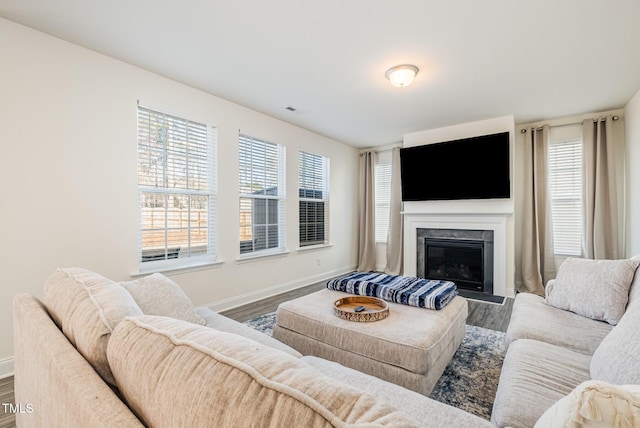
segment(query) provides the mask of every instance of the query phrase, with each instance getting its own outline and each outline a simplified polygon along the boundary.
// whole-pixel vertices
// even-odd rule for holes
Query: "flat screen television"
[[[467,199],[491,199],[510,198],[510,179],[509,132],[493,134],[400,149],[402,196],[402,201],[458,200]]]

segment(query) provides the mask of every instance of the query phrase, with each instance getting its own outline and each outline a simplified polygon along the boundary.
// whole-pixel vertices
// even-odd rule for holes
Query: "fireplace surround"
[[[424,205],[405,202],[403,215],[404,231],[403,271],[404,275],[417,276],[418,235],[418,229],[473,230],[493,231],[493,296],[512,297],[514,293],[514,286],[513,282],[514,270],[513,229],[513,215],[510,209],[499,210],[493,207],[491,212],[480,212],[476,209],[473,213],[460,208],[458,212],[445,211],[437,212],[425,212]],[[492,301],[483,297],[492,297],[489,293],[461,289],[461,294],[471,293],[480,295],[481,300]]]

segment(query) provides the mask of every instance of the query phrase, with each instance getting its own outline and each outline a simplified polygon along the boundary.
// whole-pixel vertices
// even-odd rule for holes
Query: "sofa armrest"
[[[545,300],[550,293],[551,293],[553,288],[555,284],[555,279],[552,279],[548,281],[545,287],[545,296],[544,294]]]
[[[41,427],[48,426],[71,427],[143,427],[141,423],[65,337],[50,317],[43,304],[31,294],[18,294],[13,301],[15,370],[14,383],[16,403],[28,411],[16,413],[16,422],[18,427]]]

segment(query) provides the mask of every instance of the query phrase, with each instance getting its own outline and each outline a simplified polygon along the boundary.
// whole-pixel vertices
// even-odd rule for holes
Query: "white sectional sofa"
[[[15,415],[18,427],[263,427],[389,426],[394,427],[491,427],[490,422],[412,391],[320,358],[302,356],[296,351],[270,337],[204,308],[193,309],[181,290],[167,278],[157,275],[131,283],[118,283],[83,269],[58,269],[46,282],[42,302],[27,293],[14,297],[15,362],[15,397],[17,403],[30,404],[33,412]],[[149,315],[159,311],[169,311],[173,317]]]
[[[619,427],[640,427],[640,325],[640,275],[638,271],[639,255],[627,260],[605,261],[569,259],[560,267],[557,278],[547,285],[545,297],[525,293],[517,294],[506,336],[507,351],[492,412],[492,422],[500,427],[595,426],[619,426],[608,420],[602,414],[610,414],[611,418],[626,419],[630,426],[621,421]],[[578,405],[586,394],[599,395],[598,409],[588,413]],[[625,395],[624,403],[615,408],[612,397],[618,394]],[[630,385],[618,389],[612,385]],[[601,421],[588,420],[590,416]],[[565,425],[556,421],[561,419]]]
[[[56,270],[46,282],[42,301],[27,293],[14,297],[15,400],[33,411],[16,415],[17,427],[281,427],[285,426],[324,427],[388,426],[393,427],[553,427],[640,426],[640,280],[637,274],[616,326],[553,307],[544,298],[526,294],[518,295],[507,337],[509,345],[490,422],[417,393],[322,358],[304,356],[279,341],[203,307],[195,308],[176,284],[160,274],[125,283],[117,283],[92,272],[78,268]],[[551,290],[563,289],[561,276]]]

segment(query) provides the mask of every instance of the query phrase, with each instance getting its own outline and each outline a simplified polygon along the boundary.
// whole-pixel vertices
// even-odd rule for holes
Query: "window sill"
[[[241,256],[236,259],[236,263],[240,264],[272,258],[284,257],[288,256],[291,252],[284,250],[274,252],[263,252],[255,254],[256,253]]]
[[[327,243],[325,244],[311,245],[309,246],[299,247],[295,250],[298,252],[305,252],[317,250],[320,250],[332,247],[334,245],[331,243]]]
[[[184,273],[217,268],[224,264],[224,260],[206,261],[200,261],[190,262],[173,265],[156,266],[145,269],[140,269],[136,272],[131,273],[130,276],[133,278],[141,277],[155,273],[172,274]]]

